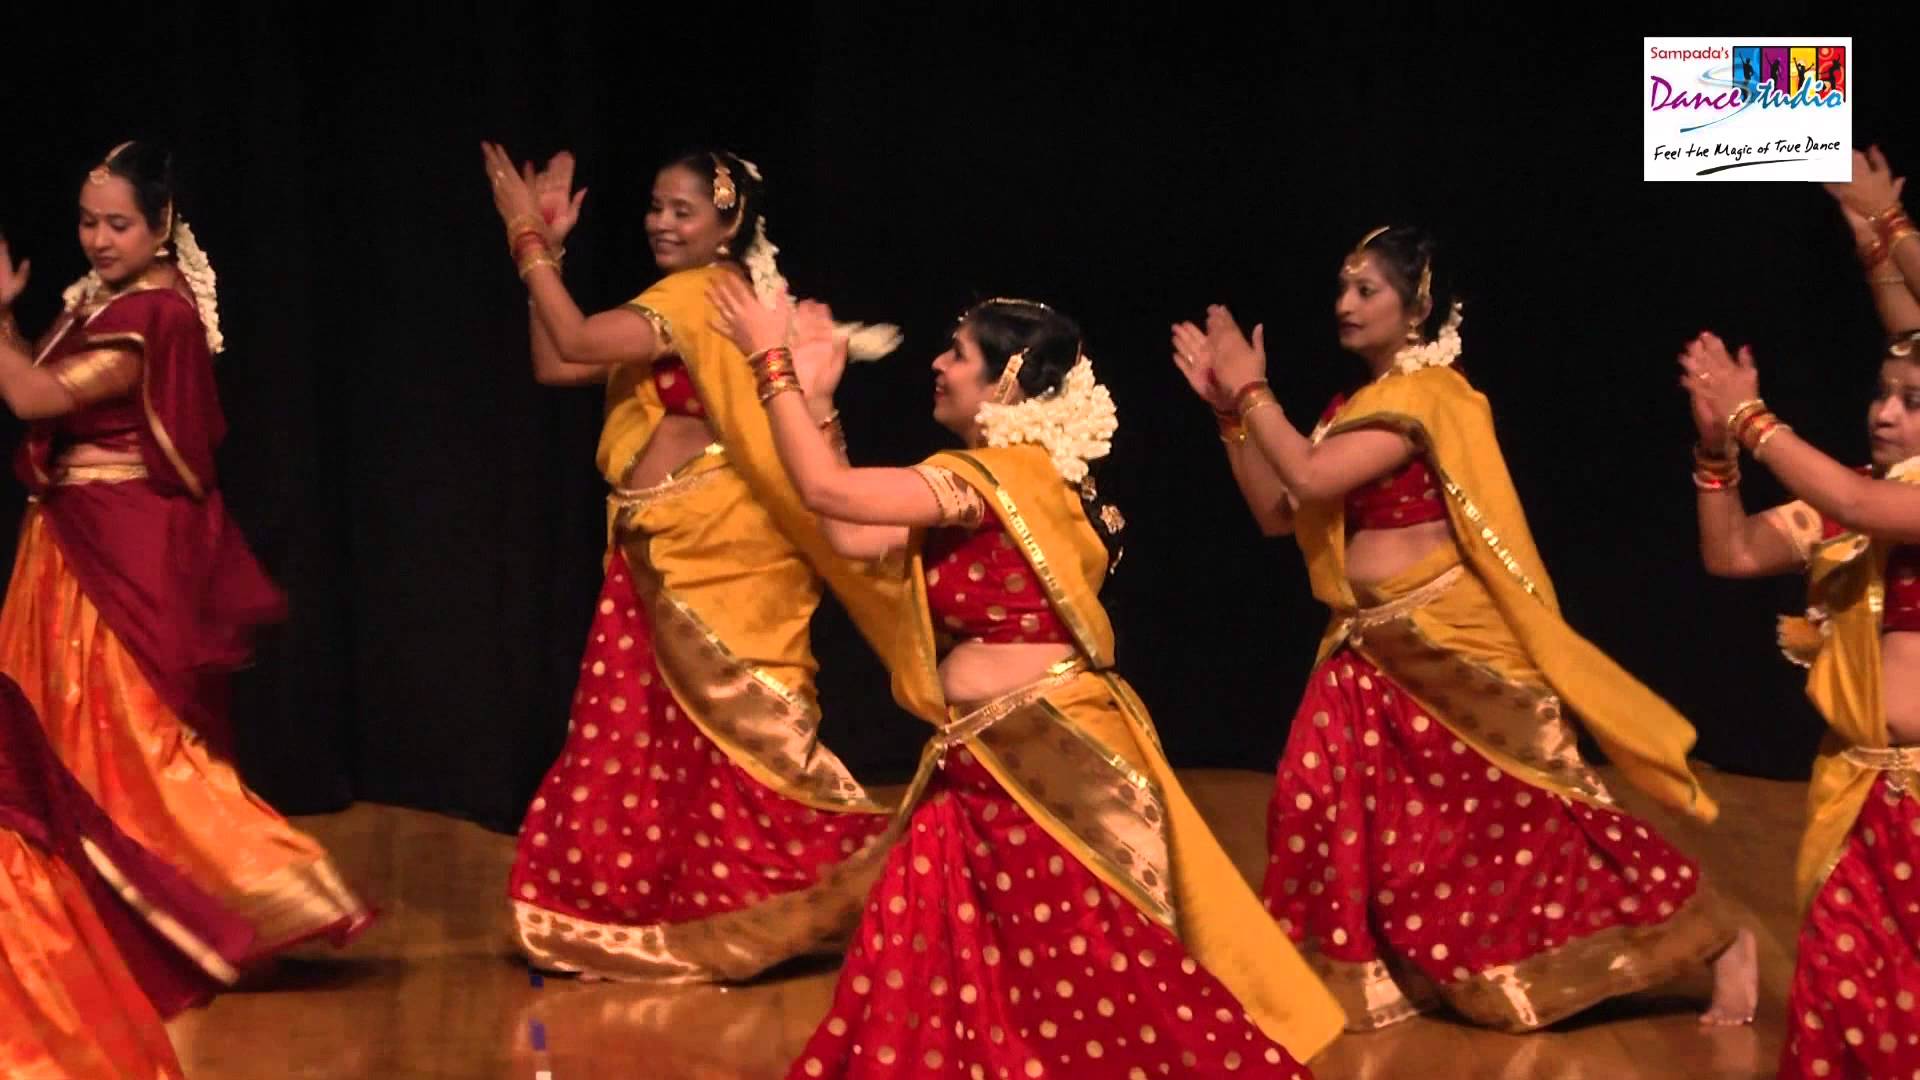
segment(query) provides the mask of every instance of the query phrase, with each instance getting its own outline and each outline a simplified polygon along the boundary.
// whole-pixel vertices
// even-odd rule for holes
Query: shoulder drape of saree
[[[1329,435],[1361,428],[1387,428],[1404,434],[1426,457],[1447,495],[1450,520],[1462,554],[1507,630],[1558,697],[1632,783],[1665,804],[1710,822],[1718,809],[1692,774],[1686,758],[1696,735],[1684,717],[1567,625],[1530,533],[1494,433],[1489,405],[1457,372],[1443,367],[1381,379],[1360,391],[1334,416]],[[1344,508],[1336,502],[1303,505],[1295,532],[1307,560],[1315,595],[1337,611],[1352,611],[1357,605],[1345,574]],[[1322,653],[1331,652],[1335,625]]]
[[[740,494],[760,504],[766,521],[830,588],[873,649],[892,668],[895,658],[887,654],[898,638],[893,629],[903,597],[899,578],[872,564],[845,559],[834,552],[793,487],[778,454],[749,364],[727,337],[715,330],[707,291],[733,271],[715,266],[672,273],[628,305],[645,311],[649,320],[668,327],[675,354],[683,360],[714,432],[742,484]],[[644,363],[619,367],[609,378],[607,403],[597,461],[609,483],[618,487],[666,412]]]
[[[781,795],[820,809],[839,812],[886,813],[831,750],[819,742],[820,715],[812,682],[818,667],[810,649],[809,624],[820,597],[819,581],[724,456],[710,455],[659,487],[625,496],[615,532],[653,632],[657,663],[682,710],[729,757]]]
[[[1064,483],[1041,450],[1020,447],[936,455],[930,462],[952,470],[983,496],[1014,537],[1080,648],[1084,669],[954,719],[940,692],[917,549],[909,582],[918,603],[898,651],[915,659],[894,673],[900,703],[944,729],[923,759],[922,774],[955,742],[962,743],[1048,834],[1148,917],[1177,933],[1193,958],[1222,981],[1261,1029],[1303,1062],[1322,1051],[1345,1026],[1340,1007],[1239,875],[1168,764],[1148,712],[1124,681],[1109,671],[1114,647],[1111,623],[1095,597],[1106,568],[1106,551],[1084,518],[1077,495]]]
[[[1809,816],[1796,864],[1796,889],[1802,911],[1809,908],[1840,856],[1848,836],[1871,791],[1876,774],[1844,755],[1850,747],[1885,748],[1888,744],[1883,695],[1880,629],[1884,602],[1884,572],[1891,546],[1852,533],[1815,547],[1809,569],[1810,599],[1831,613],[1826,635],[1807,677],[1806,693],[1831,728],[1815,761],[1808,795]]]

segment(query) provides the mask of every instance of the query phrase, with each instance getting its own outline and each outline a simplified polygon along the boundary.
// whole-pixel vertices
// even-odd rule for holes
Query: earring
[[[1408,344],[1419,344],[1423,341],[1418,322],[1410,322],[1406,332],[1405,339]]]
[[[731,254],[729,245],[726,241],[722,241],[718,246],[717,253],[720,257],[727,257]]]
[[[154,259],[161,259],[168,258],[171,254],[167,245],[163,243],[156,250],[154,254]]]

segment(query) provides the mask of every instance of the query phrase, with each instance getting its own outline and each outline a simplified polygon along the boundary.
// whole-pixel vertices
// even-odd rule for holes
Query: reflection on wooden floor
[[[281,1078],[512,1078],[532,1080],[544,1069],[556,1080],[777,1078],[827,1010],[835,963],[802,964],[745,987],[666,987],[533,979],[507,948],[504,884],[512,855],[512,838],[433,814],[363,804],[341,814],[301,819],[385,912],[384,920],[348,951],[304,950],[205,1008],[177,1019],[170,1029],[190,1077],[205,1080]],[[1701,1030],[1694,1019],[1708,987],[1707,979],[1612,1004],[1540,1035],[1508,1036],[1423,1017],[1375,1034],[1345,1037],[1313,1065],[1319,1078],[1559,1078],[1563,1080],[1770,1078],[1778,1058],[1794,937],[1790,863],[1803,816],[1804,785],[1708,773],[1704,781],[1722,805],[1721,822],[1710,830],[1651,809],[1615,779],[1630,804],[1701,861],[1726,897],[1752,918],[1760,943],[1762,990],[1759,1024],[1747,1029]],[[1264,862],[1264,824],[1270,777],[1252,772],[1199,769],[1185,774],[1194,798],[1252,881]]]

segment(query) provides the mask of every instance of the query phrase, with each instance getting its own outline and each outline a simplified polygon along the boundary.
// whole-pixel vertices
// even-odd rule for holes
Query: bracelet
[[[1905,285],[1905,278],[1901,272],[1896,270],[1877,275],[1871,275],[1865,278],[1866,283],[1873,285]]]
[[[1737,439],[1737,432],[1741,425],[1754,413],[1766,411],[1766,406],[1761,399],[1756,398],[1740,402],[1729,415],[1726,424],[1726,428],[1730,436]]]
[[[1270,385],[1267,379],[1257,379],[1248,382],[1236,390],[1233,399],[1233,407],[1236,414],[1243,414],[1248,398],[1264,390],[1270,391]]]
[[[1244,429],[1251,414],[1261,407],[1270,406],[1279,409],[1279,404],[1276,398],[1269,392],[1262,395],[1257,396],[1250,402],[1243,407],[1239,413],[1239,419]]]
[[[1214,414],[1221,442],[1231,445],[1242,444],[1246,442],[1248,434],[1244,425],[1235,413],[1215,410]]]
[[[1696,470],[1693,474],[1693,482],[1697,490],[1704,492],[1722,492],[1737,489],[1740,479],[1737,469],[1729,475],[1715,475]]]
[[[1715,477],[1737,476],[1739,471],[1739,460],[1736,452],[1729,454],[1720,454],[1709,451],[1704,446],[1696,445],[1693,451],[1693,458],[1696,474],[1704,474]]]
[[[830,445],[843,460],[847,455],[847,445],[843,428],[840,422],[840,411],[834,408],[826,418],[820,421],[817,426],[825,436]]]
[[[1757,461],[1761,459],[1762,453],[1773,438],[1783,432],[1792,430],[1790,426],[1780,422],[1777,419],[1755,438],[1751,452]]]
[[[551,256],[542,251],[524,259],[519,263],[518,274],[524,282],[534,270],[542,266],[551,267],[557,274],[560,269],[559,263]]]
[[[517,232],[523,229],[531,229],[544,232],[545,224],[543,217],[533,214],[520,214],[508,220],[504,226],[509,239]]]
[[[1776,429],[1783,426],[1776,415],[1769,410],[1763,409],[1748,416],[1734,432],[1735,439],[1750,452],[1754,452]]]
[[[774,397],[787,392],[800,392],[801,388],[792,364],[791,353],[786,347],[775,347],[757,352],[748,359],[754,368],[759,389],[759,399],[764,405]]]

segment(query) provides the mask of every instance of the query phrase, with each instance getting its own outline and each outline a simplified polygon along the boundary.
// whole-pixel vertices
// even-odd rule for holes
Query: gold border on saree
[[[1091,668],[1084,657],[1075,656],[1052,664],[1041,677],[1025,685],[998,696],[964,713],[939,730],[932,741],[942,753],[953,746],[977,736],[1016,711],[1038,702],[1055,689]]]
[[[1885,774],[1887,789],[1898,795],[1905,795],[1920,789],[1920,746],[1911,745],[1878,748],[1848,745],[1841,753],[1841,757],[1856,767]]]
[[[704,447],[698,455],[670,472],[664,481],[641,489],[614,485],[607,496],[608,504],[618,511],[638,511],[666,499],[705,486],[726,470],[726,451],[723,444],[715,442]],[[693,470],[716,458],[721,464],[697,472]]]
[[[124,483],[148,478],[149,474],[144,464],[122,462],[66,465],[56,467],[50,482],[56,486],[73,486],[99,483],[104,484]]]
[[[1360,633],[1392,622],[1435,602],[1461,580],[1467,572],[1465,564],[1456,564],[1426,583],[1406,594],[1382,604],[1359,608],[1346,616],[1346,629],[1349,634]]]

